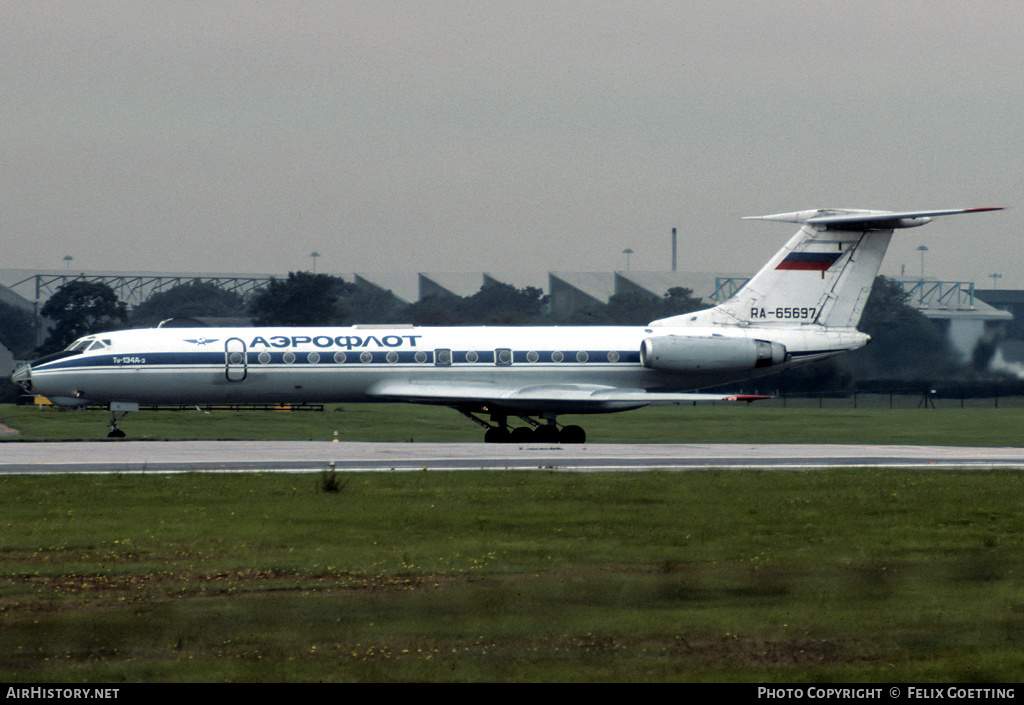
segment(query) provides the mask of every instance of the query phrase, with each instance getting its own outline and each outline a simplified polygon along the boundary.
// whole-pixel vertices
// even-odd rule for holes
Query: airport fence
[[[845,396],[805,395],[781,395],[756,403],[761,407],[786,408],[859,409],[939,409],[1024,408],[1024,395],[972,397],[965,396],[954,397],[924,394],[872,393],[853,393]]]

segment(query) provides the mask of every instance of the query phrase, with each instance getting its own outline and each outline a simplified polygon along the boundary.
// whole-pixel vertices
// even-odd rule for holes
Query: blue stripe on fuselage
[[[297,353],[291,352],[251,351],[247,353],[246,365],[257,369],[262,366],[277,365],[336,366],[340,365],[389,364],[434,365],[434,351],[364,351],[344,353],[344,358],[336,358],[334,354],[314,351]],[[45,363],[35,368],[38,372],[90,368],[140,368],[150,366],[170,367],[179,366],[226,366],[225,352],[206,352],[152,352],[135,354],[78,356]],[[618,351],[618,360],[610,360],[608,350],[568,351],[520,351],[513,351],[513,363],[525,365],[546,364],[639,364],[640,358],[639,351]],[[452,365],[475,366],[495,364],[495,351],[451,351]],[[551,357],[556,352],[561,352],[564,360],[556,362]],[[579,362],[576,355],[584,351],[587,356],[586,362]],[[466,356],[473,352],[479,357],[471,363]],[[426,359],[416,360],[417,352],[426,352]],[[531,352],[537,353],[538,360],[532,362],[528,357]],[[294,355],[290,363],[285,360],[285,355]],[[309,359],[314,352],[319,358]],[[387,360],[390,353],[394,362]],[[363,355],[370,355],[364,362]]]

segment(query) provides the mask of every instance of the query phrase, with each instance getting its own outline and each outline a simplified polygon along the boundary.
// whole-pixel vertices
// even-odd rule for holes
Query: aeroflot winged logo
[[[196,344],[202,346],[213,343],[218,342],[219,339],[209,339],[204,337],[200,337],[196,339],[185,339],[185,342]]]

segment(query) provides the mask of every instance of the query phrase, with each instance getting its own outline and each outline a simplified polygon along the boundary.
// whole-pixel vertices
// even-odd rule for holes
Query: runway
[[[1024,448],[992,448],[941,446],[755,444],[704,444],[642,445],[637,444],[535,445],[462,443],[387,443],[260,441],[101,441],[93,442],[8,442],[0,444],[0,474],[86,473],[267,472],[313,472],[333,467],[339,471],[456,471],[475,470],[560,471],[571,472],[732,469],[781,470],[816,470],[842,467],[928,469],[1024,469]]]

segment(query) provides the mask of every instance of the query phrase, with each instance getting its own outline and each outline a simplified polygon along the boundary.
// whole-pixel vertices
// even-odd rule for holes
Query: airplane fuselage
[[[162,328],[104,333],[80,339],[66,350],[15,370],[14,382],[61,405],[108,404],[111,412],[110,434],[123,436],[113,416],[149,405],[405,402],[451,406],[488,428],[485,440],[499,442],[528,436],[543,441],[583,442],[586,433],[578,426],[558,427],[557,414],[617,412],[656,403],[723,400],[753,401],[754,396],[694,391],[761,376],[864,346],[870,338],[856,329],[894,229],[920,226],[938,216],[999,210],[994,208],[890,212],[828,208],[764,216],[766,220],[800,223],[800,229],[733,297],[709,309],[664,318],[640,327],[449,327],[375,326],[288,328]],[[507,422],[514,415],[529,424],[511,430]],[[490,423],[476,417],[489,413]]]
[[[806,330],[747,326],[705,328],[621,327],[446,327],[359,326],[302,328],[164,328],[111,332],[88,337],[79,350],[57,354],[56,359],[35,361],[31,370],[31,390],[65,406],[118,402],[148,405],[194,404],[339,403],[410,399],[430,403],[430,394],[417,399],[416,388],[436,391],[449,385],[456,397],[459,386],[497,390],[568,386],[621,389],[652,392],[693,390],[771,372],[863,345],[866,335],[823,331],[820,326],[805,326]],[[714,351],[694,353],[684,369],[659,369],[641,354],[644,341],[666,337],[713,343]],[[718,346],[726,339],[740,345],[759,340],[783,346],[786,354],[759,366],[757,360],[722,361]],[[615,410],[615,401],[556,399],[546,401],[544,410],[584,412]],[[619,402],[620,408],[636,408],[644,403]],[[408,393],[389,393],[397,383]]]

